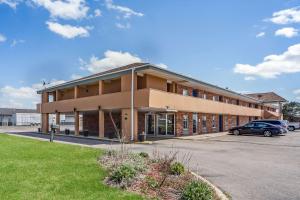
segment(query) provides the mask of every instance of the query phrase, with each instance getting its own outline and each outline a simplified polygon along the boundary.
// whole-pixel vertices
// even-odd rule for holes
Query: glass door
[[[167,121],[166,118],[166,114],[158,114],[156,115],[157,121],[157,135],[166,135],[167,126],[166,125]]]
[[[156,117],[157,124],[156,125],[156,130],[157,135],[164,136],[174,136],[175,134],[175,115],[173,114],[169,114],[163,113],[161,114],[157,114]]]
[[[167,135],[174,136],[175,134],[175,115],[173,114],[167,114]]]
[[[193,116],[193,134],[196,134],[198,129],[198,117],[197,113],[194,113]]]

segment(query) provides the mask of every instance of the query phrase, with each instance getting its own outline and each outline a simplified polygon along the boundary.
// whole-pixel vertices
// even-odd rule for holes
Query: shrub
[[[140,156],[144,158],[149,158],[149,154],[145,152],[140,152],[139,155]]]
[[[120,183],[125,180],[126,181],[127,181],[133,178],[136,174],[136,170],[131,165],[127,164],[122,164],[112,173],[110,179],[117,183]]]
[[[155,180],[156,179],[150,176],[147,176],[145,179],[148,186],[153,189],[157,188],[159,185],[159,183]]]
[[[192,181],[185,187],[182,193],[181,198],[183,200],[212,200],[213,198],[213,192],[211,188],[206,184],[200,181]]]
[[[184,164],[179,163],[181,162],[176,162],[172,164],[171,163],[170,170],[171,174],[176,175],[182,175],[180,174],[184,173],[185,169],[183,165]]]

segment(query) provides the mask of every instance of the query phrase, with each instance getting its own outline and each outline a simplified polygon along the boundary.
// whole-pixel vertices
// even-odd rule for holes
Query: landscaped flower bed
[[[123,188],[125,190],[135,192],[151,199],[174,200],[178,199],[187,200],[214,200],[218,199],[213,189],[205,183],[199,180],[188,171],[180,162],[176,161],[176,153],[171,153],[167,155],[160,156],[156,154],[150,158],[149,154],[143,153],[138,154],[119,151],[113,151],[109,150],[99,159],[99,163],[109,171],[109,176],[105,179],[105,183],[111,186]]]

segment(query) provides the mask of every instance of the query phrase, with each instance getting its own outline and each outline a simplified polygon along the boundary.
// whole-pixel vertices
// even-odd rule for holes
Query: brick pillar
[[[56,125],[60,125],[60,113],[56,113]]]
[[[127,141],[130,141],[131,137],[131,109],[122,109],[122,114],[121,112],[122,118],[121,126],[122,134],[123,135],[125,135]],[[134,125],[133,129],[134,133],[134,141],[137,141],[138,129],[138,112],[135,108],[134,111]]]
[[[43,133],[48,133],[49,127],[49,114],[47,113],[43,113],[42,116],[42,124],[41,128]]]
[[[75,118],[75,136],[79,136],[79,112],[77,111],[76,110],[74,114]]]
[[[105,131],[104,126],[105,126],[104,123],[104,112],[103,110],[99,110],[99,138],[104,138],[104,129]]]

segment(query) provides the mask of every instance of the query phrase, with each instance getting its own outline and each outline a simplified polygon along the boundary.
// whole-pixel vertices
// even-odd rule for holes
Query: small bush
[[[182,175],[180,174],[184,173],[185,169],[183,165],[184,164],[179,163],[181,162],[176,162],[172,164],[171,163],[170,170],[171,174],[176,175]]]
[[[213,192],[211,188],[206,184],[202,182],[198,181],[192,181],[185,187],[182,193],[181,198],[183,200],[212,200],[213,198]]]
[[[140,156],[144,158],[149,158],[149,154],[145,152],[140,152],[139,155]]]
[[[157,188],[159,185],[157,181],[155,180],[156,179],[150,176],[147,176],[145,179],[148,186],[153,189]]]
[[[127,164],[123,164],[120,166],[114,171],[113,172],[110,178],[112,180],[117,183],[121,183],[123,181],[127,181],[133,178],[136,174],[136,170],[131,165]]]

